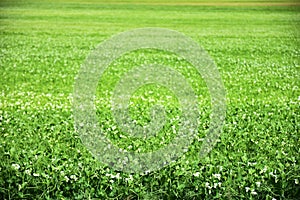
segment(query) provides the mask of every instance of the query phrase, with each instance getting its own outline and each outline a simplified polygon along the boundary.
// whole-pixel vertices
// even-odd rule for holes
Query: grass
[[[231,3],[236,1],[220,1],[221,5],[205,6],[201,5],[181,5],[179,0],[171,5],[153,5],[146,1],[142,5],[132,0],[126,2],[116,1],[110,3],[91,1],[87,3],[80,1],[59,1],[53,2],[41,1],[0,1],[0,16],[0,67],[1,72],[0,85],[0,199],[90,199],[94,198],[105,199],[296,199],[300,196],[300,156],[300,144],[299,37],[300,14],[298,6],[222,5],[223,2]],[[130,29],[144,27],[162,27],[177,30],[194,39],[211,55],[218,67],[226,89],[227,105],[227,114],[226,121],[220,141],[206,158],[200,159],[198,155],[201,145],[202,138],[209,125],[210,102],[208,93],[203,81],[188,64],[171,54],[152,50],[133,52],[121,58],[106,71],[98,86],[96,103],[99,122],[109,138],[116,144],[133,151],[145,151],[158,148],[162,137],[166,137],[165,144],[171,141],[174,136],[167,125],[158,137],[147,141],[120,137],[123,133],[119,130],[115,131],[108,100],[114,85],[126,71],[139,64],[158,62],[169,65],[182,73],[193,87],[198,95],[201,115],[199,127],[199,135],[190,147],[188,152],[175,163],[160,170],[146,174],[132,174],[116,171],[97,161],[85,147],[75,131],[72,113],[72,96],[74,79],[87,55],[102,41],[116,34]],[[132,105],[142,105],[132,107],[131,116],[142,124],[148,122],[149,98],[165,101],[167,89],[151,85],[136,92],[132,100]],[[171,118],[178,116],[175,97],[170,104],[166,103]],[[289,3],[293,1],[273,1],[281,3]],[[137,97],[144,94],[145,101]],[[156,95],[152,95],[146,91],[154,91]]]

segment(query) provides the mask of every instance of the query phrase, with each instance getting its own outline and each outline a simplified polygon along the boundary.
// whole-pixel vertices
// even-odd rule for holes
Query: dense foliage
[[[300,195],[300,145],[299,34],[300,16],[299,7],[283,6],[232,6],[168,5],[121,3],[114,4],[78,1],[74,3],[70,1],[49,2],[1,1],[0,28],[0,75],[0,199],[38,198],[47,199],[249,199],[297,199]],[[112,35],[129,29],[143,27],[164,27],[180,31],[197,41],[211,56],[216,62],[226,88],[227,96],[227,117],[222,136],[212,152],[205,159],[200,159],[198,155],[204,131],[209,127],[210,98],[203,81],[187,63],[170,54],[153,50],[133,52],[119,59],[109,69],[99,84],[96,102],[99,119],[111,140],[116,144],[133,151],[155,147],[160,144],[159,138],[146,142],[136,140],[124,139],[113,123],[108,100],[112,88],[125,71],[138,64],[158,62],[172,66],[183,74],[194,88],[198,96],[201,113],[199,136],[190,147],[186,155],[175,163],[158,171],[145,174],[128,174],[116,171],[98,162],[85,147],[74,130],[71,104],[74,79],[82,63],[91,50],[104,40]],[[132,100],[132,117],[146,124],[149,115],[145,111],[149,98],[164,100],[167,90],[153,86],[148,86],[137,92],[136,96],[144,95],[145,102],[137,98]],[[165,143],[171,142],[172,134],[167,137]],[[167,107],[172,111],[174,99]]]

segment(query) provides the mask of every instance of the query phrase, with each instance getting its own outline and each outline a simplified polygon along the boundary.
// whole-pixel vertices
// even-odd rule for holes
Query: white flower
[[[257,195],[257,191],[256,193],[253,189],[253,191],[251,191],[252,196],[253,195]]]
[[[278,200],[276,198],[272,198],[272,200]]]
[[[199,177],[200,173],[201,172],[197,172],[193,174],[193,176],[198,177]]]
[[[256,182],[256,184],[259,188],[261,186],[261,182]]]
[[[128,180],[133,181],[133,176],[131,175],[129,175],[129,178],[125,178],[125,181],[130,181]]]
[[[252,162],[248,162],[248,165],[251,166],[258,164],[256,162],[250,163]]]
[[[285,156],[289,155],[283,151],[282,150],[282,154]]]
[[[150,170],[147,170],[143,173],[146,175],[150,173]]]
[[[37,177],[40,176],[38,173],[33,173],[33,176]]]
[[[245,187],[246,192],[247,192],[251,189],[249,187]]]
[[[20,165],[18,164],[12,164],[12,167],[16,170],[18,170],[20,167]]]
[[[294,179],[295,183],[295,184],[299,184],[299,180],[298,179]]]
[[[298,96],[298,100],[300,101],[300,96]]]
[[[120,179],[120,173],[117,173],[115,177],[116,179]]]
[[[31,175],[31,170],[27,170],[29,169],[25,170],[25,173],[29,175]]]
[[[67,183],[69,180],[70,179],[66,176],[64,176],[64,177]]]
[[[71,175],[70,178],[76,181],[77,179],[76,175]]]
[[[208,182],[206,182],[205,185],[205,187],[209,189],[210,190],[212,188]]]
[[[221,174],[213,174],[213,177],[218,179],[219,181],[221,177]]]
[[[267,170],[268,169],[267,166],[264,166],[263,170],[260,171],[260,174],[265,173]]]

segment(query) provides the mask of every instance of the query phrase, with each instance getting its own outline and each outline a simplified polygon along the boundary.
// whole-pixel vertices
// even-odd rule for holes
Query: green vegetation
[[[250,1],[261,5],[242,5],[245,1],[220,1],[210,6],[200,5],[208,1],[191,1],[184,6],[184,1],[177,0],[167,5],[160,5],[161,1],[143,1],[138,4],[135,0],[106,2],[88,1],[14,1],[0,1],[0,159],[0,199],[94,199],[295,199],[300,196],[300,83],[299,48],[300,6],[267,6],[267,1]],[[74,79],[86,57],[100,42],[120,32],[142,27],[160,27],[173,29],[181,32],[192,38],[209,53],[217,65],[227,91],[227,118],[220,141],[206,158],[200,159],[198,155],[203,137],[209,125],[210,97],[203,81],[186,62],[169,53],[150,50],[133,52],[125,55],[114,63],[105,73],[98,86],[96,103],[99,120],[112,142],[133,151],[145,151],[158,148],[162,137],[166,136],[165,144],[172,142],[173,134],[168,125],[156,138],[146,141],[121,137],[122,133],[114,127],[109,102],[110,93],[124,72],[143,63],[159,62],[173,67],[182,73],[191,84],[199,98],[199,105],[201,114],[199,134],[187,153],[175,163],[160,170],[146,174],[128,174],[116,171],[98,162],[84,146],[74,128],[72,112],[72,96]],[[143,125],[149,121],[149,98],[166,102],[167,116],[174,117],[178,115],[176,97],[166,101],[167,90],[151,84],[137,91],[132,100],[131,116]],[[297,1],[273,1],[270,3],[297,4]],[[146,100],[134,98],[143,95]],[[191,4],[195,2],[200,2],[199,6]]]

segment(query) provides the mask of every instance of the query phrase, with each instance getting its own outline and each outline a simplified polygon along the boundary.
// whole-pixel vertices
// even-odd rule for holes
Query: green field
[[[298,199],[300,195],[300,32],[300,3],[296,1],[247,1],[221,0],[213,2],[198,0],[178,0],[170,2],[157,0],[149,1],[124,0],[106,1],[63,0],[59,1],[16,1],[0,0],[0,188],[0,199],[269,199]],[[117,128],[110,110],[110,97],[114,86],[127,71],[142,64],[161,63],[172,67],[183,75],[193,87],[198,98],[201,117],[199,121],[199,134],[185,155],[176,162],[158,171],[144,174],[129,174],[115,170],[104,164],[97,161],[82,143],[78,134],[75,130],[72,109],[72,97],[75,78],[82,64],[91,51],[100,43],[115,34],[136,28],[159,27],[172,29],[183,33],[193,39],[210,54],[217,66],[226,89],[227,111],[225,124],[219,141],[207,157],[203,158],[199,157],[202,140],[209,126],[209,115],[211,110],[210,97],[204,82],[190,64],[170,53],[151,49],[128,53],[113,63],[104,74],[99,83],[95,102],[99,123],[109,139],[115,144],[129,151],[150,151],[172,142],[174,135],[171,122],[156,136],[146,141],[128,137]],[[149,122],[149,108],[152,104],[150,100],[165,102],[167,116],[173,118],[179,115],[176,98],[167,101],[168,90],[154,85],[149,85],[136,92],[132,99],[131,116],[141,124]],[[154,93],[147,93],[151,89]]]

